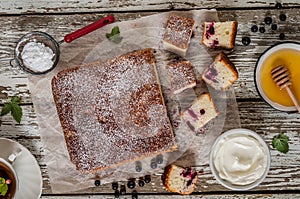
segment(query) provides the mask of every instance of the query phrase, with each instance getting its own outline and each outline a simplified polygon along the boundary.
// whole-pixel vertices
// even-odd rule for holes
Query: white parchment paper
[[[45,75],[29,77],[29,85],[35,110],[37,114],[39,129],[45,152],[45,159],[53,193],[61,193],[93,187],[95,179],[100,179],[102,184],[141,176],[161,171],[167,164],[174,163],[184,166],[207,164],[210,148],[217,136],[224,131],[224,126],[229,126],[235,128],[240,126],[237,107],[234,92],[232,88],[226,91],[216,91],[206,86],[201,80],[200,76],[204,68],[208,66],[220,51],[208,49],[201,45],[202,29],[202,23],[205,21],[218,21],[217,10],[196,10],[198,11],[168,12],[141,18],[139,19],[111,24],[93,32],[69,44],[62,44],[61,49],[61,57],[58,66],[51,72]],[[178,150],[174,152],[163,154],[163,163],[157,165],[156,169],[151,168],[151,162],[157,157],[153,156],[145,158],[138,162],[132,162],[116,168],[107,169],[103,171],[87,174],[83,174],[76,170],[74,165],[70,161],[63,134],[58,117],[52,95],[51,82],[52,78],[60,71],[64,69],[96,61],[109,59],[132,51],[149,47],[155,49],[155,57],[162,88],[168,111],[173,127]],[[166,22],[169,16],[174,13],[179,15],[193,18],[195,21],[195,28],[189,49],[185,58],[192,63],[195,72],[199,80],[199,83],[196,89],[190,89],[179,95],[173,95],[170,90],[170,86],[163,67],[170,61],[180,59],[175,55],[164,50],[162,46],[162,36]],[[189,106],[195,98],[203,92],[209,92],[214,100],[220,115],[215,119],[203,128],[201,132],[197,134],[191,131],[181,119],[179,113],[183,108]],[[106,39],[105,34],[110,32],[114,26],[119,26],[121,32],[122,42],[117,45]],[[142,167],[142,171],[137,172],[135,167],[139,163]]]

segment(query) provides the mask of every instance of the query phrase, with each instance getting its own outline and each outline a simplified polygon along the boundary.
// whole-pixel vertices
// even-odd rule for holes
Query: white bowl
[[[255,81],[255,85],[257,90],[259,94],[269,105],[278,110],[288,112],[297,111],[296,107],[294,106],[284,106],[280,104],[274,102],[270,99],[268,98],[263,89],[260,81],[261,77],[261,72],[262,66],[265,60],[273,53],[280,50],[285,49],[291,49],[300,51],[300,43],[294,42],[281,42],[283,43],[279,43],[265,50],[259,58],[256,64],[254,75]]]
[[[266,177],[270,167],[270,160],[271,158],[269,149],[267,145],[261,137],[256,133],[252,131],[247,129],[240,128],[238,129],[232,129],[223,133],[223,134],[219,136],[213,145],[210,154],[210,162],[209,162],[212,173],[216,180],[223,186],[229,189],[233,190],[242,191],[251,189],[259,185],[265,178]],[[262,176],[255,181],[249,184],[243,185],[237,185],[233,184],[228,181],[221,178],[214,164],[214,153],[218,144],[222,140],[226,137],[231,136],[235,135],[233,136],[240,135],[245,135],[250,136],[257,140],[266,153],[266,166]]]

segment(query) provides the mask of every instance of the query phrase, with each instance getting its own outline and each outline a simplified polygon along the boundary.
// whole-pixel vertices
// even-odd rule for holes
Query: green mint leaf
[[[111,41],[115,43],[120,43],[122,41],[122,37],[120,35],[120,31],[118,26],[115,26],[111,31],[111,33],[106,33],[106,37]]]
[[[20,104],[21,103],[21,99],[19,97],[15,96],[13,96],[11,100],[11,104],[12,103]]]
[[[10,111],[11,113],[11,114],[15,120],[15,121],[19,123],[21,122],[22,112],[22,108],[18,105],[21,103],[21,99],[19,97],[15,96],[13,97],[12,97],[9,103],[5,103],[4,106],[1,111],[0,116],[2,116],[8,114]],[[0,124],[1,126],[1,122]]]
[[[115,35],[120,33],[119,27],[117,26],[116,26],[112,29],[111,34]]]
[[[8,103],[4,104],[4,106],[1,111],[1,114],[0,115],[3,116],[7,114],[11,111],[11,103]]]
[[[287,153],[289,150],[288,140],[289,140],[287,136],[283,134],[279,134],[281,135],[274,137],[272,142],[272,146],[280,152],[283,153]]]
[[[281,133],[282,134],[279,134],[278,138],[284,141],[288,142],[289,140],[289,138],[285,135]]]
[[[8,190],[8,186],[5,182],[5,179],[4,178],[0,178],[0,195],[5,196]]]
[[[1,194],[3,196],[5,196],[8,190],[8,185],[7,184],[3,184],[0,188]]]
[[[111,33],[107,33],[106,36],[108,39],[116,35],[120,34],[119,28],[120,27],[116,26],[111,30]]]
[[[22,109],[18,104],[12,103],[11,106],[11,113],[16,122],[18,122],[20,124],[22,116]]]

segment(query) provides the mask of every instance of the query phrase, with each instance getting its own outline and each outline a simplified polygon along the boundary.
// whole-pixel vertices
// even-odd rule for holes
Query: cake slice
[[[208,67],[205,69],[202,75],[202,79],[209,85],[213,87],[214,89],[219,90],[225,90],[233,84],[238,78],[238,73],[236,68],[233,63],[229,60],[225,53],[221,52],[215,59],[213,63]]]
[[[182,168],[173,164],[170,164],[165,170],[163,179],[163,183],[165,187],[166,187],[168,191],[181,194],[191,194],[194,190],[195,189],[198,178],[197,172],[192,170],[192,168]]]
[[[204,45],[207,47],[212,48],[216,48],[233,49],[235,44],[235,40],[237,32],[237,28],[238,24],[236,21],[229,21],[227,22],[204,22],[203,28],[202,43]]]
[[[181,116],[186,123],[191,129],[192,130],[197,133],[200,129],[201,128],[211,120],[219,115],[219,113],[216,108],[214,103],[209,93],[203,93],[193,102],[191,106],[181,113]]]
[[[195,23],[193,19],[180,16],[176,15],[171,15],[168,20],[167,23],[164,34],[163,39],[163,44],[165,49],[172,52],[177,54],[183,57],[185,56],[190,42],[190,39],[192,35],[193,28]]]
[[[189,61],[177,61],[179,62],[170,63],[165,67],[168,75],[169,81],[170,79],[171,88],[174,94],[178,94],[185,90],[186,89],[196,86],[196,80],[194,72],[192,66]]]
[[[162,94],[155,63],[155,58],[152,49],[147,48],[128,53],[103,62],[95,62],[61,71],[52,80],[52,91],[58,115],[64,135],[71,162],[76,166],[77,170],[87,173],[114,167],[155,155],[176,150],[176,145],[171,124],[168,117]]]

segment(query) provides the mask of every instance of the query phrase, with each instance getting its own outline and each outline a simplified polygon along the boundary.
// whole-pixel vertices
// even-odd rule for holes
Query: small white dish
[[[283,42],[275,45],[265,50],[259,58],[256,64],[254,78],[255,85],[257,90],[259,94],[269,105],[278,110],[283,111],[290,112],[297,111],[297,108],[294,106],[285,106],[272,101],[272,100],[268,98],[268,97],[264,91],[261,84],[261,72],[263,65],[263,64],[268,57],[272,54],[280,50],[286,49],[290,49],[300,51],[300,43],[294,42]]]
[[[210,160],[209,164],[213,175],[218,182],[219,183],[223,186],[229,189],[239,191],[243,191],[251,189],[259,185],[265,178],[266,177],[270,167],[270,160],[271,158],[269,149],[267,145],[261,137],[256,133],[250,130],[241,128],[237,128],[239,129],[232,129],[223,133],[223,134],[219,136],[213,145],[210,154]],[[239,185],[233,184],[230,182],[221,178],[215,166],[214,155],[216,148],[220,142],[221,141],[231,136],[235,137],[240,135],[245,136],[249,136],[257,140],[261,147],[263,148],[266,153],[266,166],[264,170],[262,175],[255,181],[251,183],[243,185]]]
[[[0,147],[6,150],[0,150],[0,157],[7,159],[10,154],[17,149],[21,149],[21,153],[18,156],[13,164],[13,168],[15,169],[17,176],[19,180],[19,188],[16,194],[15,199],[37,199],[41,197],[42,191],[42,178],[40,168],[36,160],[29,150],[17,142],[9,139],[4,138],[0,138]]]

